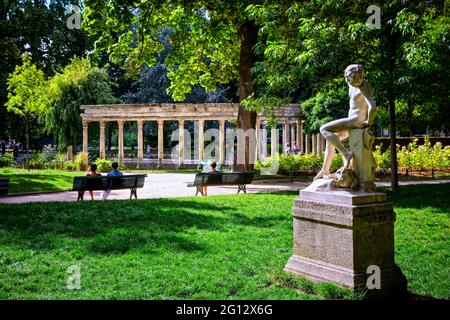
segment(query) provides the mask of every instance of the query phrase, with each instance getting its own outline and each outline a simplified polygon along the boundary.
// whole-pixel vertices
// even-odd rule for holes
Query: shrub
[[[64,166],[65,162],[66,154],[62,152],[58,153],[57,153],[53,161],[52,162],[54,166],[55,170],[56,169],[64,170]]]
[[[14,159],[13,153],[8,152],[1,156],[0,157],[0,167],[10,167],[14,165],[16,163]]]
[[[75,157],[74,162],[76,171],[86,171],[88,168],[87,163],[88,165],[88,153],[84,152],[79,152]]]
[[[45,145],[43,148],[42,152],[40,155],[40,160],[45,163],[48,163],[54,160],[57,154],[57,150],[48,145]]]
[[[98,158],[95,162],[97,166],[97,170],[100,172],[108,172],[112,170],[112,161],[104,159],[102,159]]]
[[[64,170],[69,171],[74,171],[76,169],[76,165],[75,165],[74,161],[65,161],[63,165],[64,169]]]
[[[29,158],[28,163],[28,165],[26,161],[22,164],[24,168],[29,169],[41,170],[48,169],[50,165],[42,160],[42,155],[40,152],[36,152]]]

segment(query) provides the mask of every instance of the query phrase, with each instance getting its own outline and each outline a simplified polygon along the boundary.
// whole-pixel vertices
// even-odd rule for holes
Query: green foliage
[[[52,133],[58,142],[59,149],[63,149],[69,145],[76,145],[82,133],[82,123],[80,115],[81,111],[79,107],[83,104],[107,104],[117,102],[117,100],[113,97],[109,81],[108,75],[105,70],[93,67],[87,59],[74,58],[64,69],[61,73],[57,73],[49,82],[48,94],[50,97],[45,114],[45,126],[48,133]]]
[[[76,168],[75,162],[73,161],[65,161],[63,165],[64,170],[69,171],[74,171]]]
[[[30,55],[25,54],[22,58],[22,65],[18,65],[8,79],[8,100],[5,104],[7,110],[20,116],[25,120],[27,127],[31,119],[41,116],[44,113],[46,94],[44,90],[46,83],[43,72],[36,67],[36,65],[32,64]]]
[[[44,145],[43,148],[41,155],[41,160],[44,162],[49,162],[53,161],[56,157],[57,154],[57,150],[48,145]]]
[[[41,170],[48,169],[49,167],[49,163],[43,161],[42,158],[42,154],[39,152],[37,152],[33,154],[26,164],[23,164],[24,168],[30,169]]]
[[[449,33],[450,17],[442,13],[441,6],[433,2],[426,5],[422,0],[406,1],[398,0],[380,1],[376,3],[381,9],[381,29],[370,29],[365,24],[369,16],[365,9],[373,3],[368,1],[338,0],[321,0],[310,2],[277,2],[270,4],[252,4],[247,9],[248,14],[255,19],[259,27],[261,40],[255,49],[261,57],[252,69],[261,99],[289,98],[294,102],[304,102],[303,106],[312,111],[308,116],[312,116],[310,124],[307,116],[305,130],[316,133],[322,119],[337,119],[348,106],[348,102],[343,93],[347,86],[342,75],[347,65],[358,62],[365,66],[367,79],[375,89],[375,100],[380,107],[377,122],[385,129],[389,121],[388,106],[395,104],[399,118],[399,130],[404,133],[421,133],[428,129],[439,131],[443,129],[449,131],[448,120],[450,116],[448,107],[450,75],[445,71],[450,62],[450,38]]]
[[[415,171],[429,171],[433,169],[438,170],[446,170],[450,169],[450,145],[443,148],[441,143],[439,141],[432,147],[428,137],[425,137],[424,145],[418,145],[416,139],[406,147],[405,146],[401,148],[397,145],[397,156],[399,168]],[[374,155],[378,169],[385,170],[390,167],[390,151],[382,152],[381,150],[381,146],[377,146]]]
[[[313,97],[302,103],[302,111],[306,120],[304,128],[305,132],[311,134],[315,134],[319,132],[320,127],[324,124],[336,119],[346,117],[348,110],[348,95],[346,86],[337,86],[338,90],[336,87],[332,87],[328,90],[319,92]],[[339,81],[334,81],[335,83]]]
[[[171,48],[163,64],[168,68],[168,76],[170,80],[170,85],[167,91],[174,101],[183,101],[194,86],[199,85],[209,92],[215,90],[218,84],[225,84],[239,78],[238,68],[239,64],[240,42],[238,31],[246,16],[245,8],[248,4],[247,1],[232,2],[194,1],[188,3],[176,1],[149,2],[129,1],[113,3],[89,0],[85,4],[83,28],[96,37],[95,46],[96,50],[95,54],[98,59],[106,52],[113,63],[122,62],[129,75],[135,75],[141,71],[141,67],[155,65],[158,61],[157,57],[164,49],[164,39],[158,38],[158,31],[167,26],[172,30],[169,40]]]
[[[296,155],[292,154],[281,154],[276,153],[274,157],[266,157],[264,161],[258,161],[255,165],[255,169],[259,170],[262,168],[276,167],[277,163],[279,168],[279,173],[289,175],[292,171],[301,172],[305,172],[318,171],[322,167],[323,159],[323,154],[313,154],[313,153],[301,155],[299,154]],[[341,155],[336,155],[333,159],[331,167],[331,171],[335,171],[343,165],[343,161]]]
[[[0,168],[9,167],[13,167],[11,166],[15,165],[15,162],[13,154],[14,153],[8,152],[3,155],[0,156]]]
[[[112,169],[112,161],[104,159],[97,158],[95,162],[97,166],[97,171],[100,172],[110,172]]]

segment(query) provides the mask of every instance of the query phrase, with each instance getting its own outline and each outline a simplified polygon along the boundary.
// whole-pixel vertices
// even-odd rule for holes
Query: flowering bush
[[[416,139],[406,147],[400,148],[397,144],[397,156],[399,168],[404,170],[417,171],[446,170],[450,169],[450,146],[443,148],[439,141],[432,147],[428,137],[425,137],[425,141],[423,145],[418,145]],[[300,171],[307,172],[320,170],[323,162],[323,154],[317,155],[312,153],[303,155],[285,154],[277,154],[273,157],[267,157],[264,161],[256,163],[255,169],[267,168],[272,167],[273,161],[278,161],[279,167],[279,173],[284,174],[289,174],[293,171]],[[373,153],[377,166],[377,170],[386,171],[390,168],[390,151],[382,151],[381,145],[377,145]],[[331,167],[332,172],[343,166],[343,159],[338,153],[333,159]]]

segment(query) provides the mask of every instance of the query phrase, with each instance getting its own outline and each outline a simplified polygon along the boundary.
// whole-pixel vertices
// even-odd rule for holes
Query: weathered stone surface
[[[384,202],[386,199],[386,194],[378,192],[370,192],[354,191],[342,189],[324,191],[316,192],[316,185],[320,184],[320,180],[315,180],[311,185],[304,189],[300,191],[300,199],[305,200],[314,200],[319,202],[323,202],[336,204],[349,205],[355,205],[373,203]]]
[[[329,281],[347,287],[359,289],[366,289],[366,282],[371,273],[367,274],[367,267],[374,265],[381,269],[381,290],[368,290],[368,296],[388,296],[406,293],[406,281],[394,260],[394,230],[395,214],[392,203],[385,202],[385,195],[381,193],[357,193],[346,191],[317,192],[301,190],[299,198],[295,200],[292,212],[293,216],[294,242],[294,253],[286,265],[285,270],[316,281]]]
[[[97,121],[101,120],[108,121],[124,120],[129,121],[135,121],[139,119],[146,120],[173,120],[177,121],[181,119],[188,120],[195,120],[199,119],[208,120],[222,120],[237,119],[239,104],[233,103],[210,103],[200,104],[178,103],[155,103],[153,104],[124,104],[102,105],[84,105],[80,108],[85,111],[80,116],[87,121]],[[290,119],[298,117],[301,118],[301,110],[299,105],[293,104],[281,107],[275,111],[275,116],[280,120]],[[259,118],[263,118],[261,114]]]
[[[349,130],[349,141],[350,149],[353,153],[353,157],[351,161],[351,167],[356,173],[360,181],[360,185],[363,191],[371,191],[375,190],[375,186],[373,182],[374,178],[375,162],[372,151],[372,148],[374,137],[371,133],[371,127],[366,129],[353,129]]]

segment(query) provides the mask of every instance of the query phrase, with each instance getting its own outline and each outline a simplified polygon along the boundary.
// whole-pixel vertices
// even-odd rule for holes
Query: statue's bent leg
[[[344,160],[344,167],[348,167],[350,163],[352,156],[352,152],[346,149],[341,142],[341,139],[345,137],[348,130],[355,126],[356,118],[343,118],[328,123],[324,125],[320,128],[321,133],[326,140],[327,146],[331,145],[337,149],[342,155]],[[328,171],[331,164],[333,154],[329,153],[329,156],[325,155],[323,171]],[[331,147],[327,147],[328,151]],[[341,136],[339,138],[338,134]]]
[[[313,180],[315,180],[321,178],[327,178],[328,175],[330,175],[330,168],[334,157],[336,152],[335,153],[335,148],[332,144],[327,141],[326,140],[326,145],[325,150],[323,166],[317,175],[315,176]],[[339,140],[343,140],[347,138],[348,136],[348,132],[344,131],[336,134],[338,136]]]

